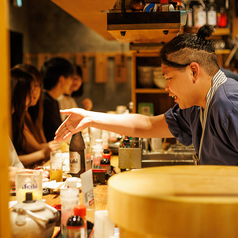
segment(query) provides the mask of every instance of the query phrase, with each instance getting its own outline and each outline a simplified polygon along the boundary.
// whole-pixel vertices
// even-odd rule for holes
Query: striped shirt
[[[212,85],[208,92],[206,96],[206,102],[205,111],[201,106],[200,111],[200,119],[203,131],[202,130],[202,135],[200,143],[199,154],[199,160],[200,158],[201,150],[203,142],[204,133],[206,124],[207,114],[210,103],[215,93],[219,86],[226,82],[227,80],[227,78],[225,74],[220,70],[215,74],[215,75],[212,80]]]

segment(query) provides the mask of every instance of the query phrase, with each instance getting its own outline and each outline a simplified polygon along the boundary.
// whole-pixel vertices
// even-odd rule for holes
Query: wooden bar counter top
[[[111,219],[120,229],[120,238],[199,238],[238,238],[238,166],[203,166],[185,165],[183,166],[167,166],[150,168],[121,173],[111,177],[108,183],[108,205],[109,215]]]

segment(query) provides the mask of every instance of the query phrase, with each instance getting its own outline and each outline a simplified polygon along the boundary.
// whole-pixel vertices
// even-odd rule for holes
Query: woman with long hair
[[[50,147],[50,146],[46,144],[42,144],[40,148],[36,149],[35,152],[31,151],[27,151],[29,146],[29,137],[25,135],[26,121],[26,117],[27,111],[29,107],[34,100],[35,80],[33,76],[19,68],[16,67],[11,70],[11,101],[12,123],[12,140],[20,160],[25,167],[33,167],[35,163],[43,162],[43,160],[49,159],[49,155],[51,150],[56,150],[60,147],[58,143],[52,142],[54,145],[54,147]]]
[[[26,153],[31,153],[41,149],[45,147],[49,149],[49,154],[51,150],[55,150],[59,148],[59,144],[54,141],[47,142],[43,130],[43,98],[42,93],[43,83],[43,79],[41,73],[37,69],[37,68],[32,65],[28,64],[21,64],[14,67],[18,68],[25,72],[31,75],[34,79],[34,89],[32,92],[31,102],[26,112],[25,116],[24,135],[26,139],[26,147],[24,148]]]

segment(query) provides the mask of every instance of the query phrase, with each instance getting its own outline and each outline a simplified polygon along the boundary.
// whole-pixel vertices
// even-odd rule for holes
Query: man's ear
[[[195,84],[198,79],[200,71],[200,67],[198,63],[194,62],[193,61],[190,65],[190,69],[192,73],[193,79],[193,81]]]

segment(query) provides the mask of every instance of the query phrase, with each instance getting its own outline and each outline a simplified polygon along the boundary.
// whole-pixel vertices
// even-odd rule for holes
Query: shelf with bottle
[[[189,10],[186,25],[188,27],[198,27],[198,28],[205,24],[208,24],[213,26],[217,28],[225,28],[229,27],[228,17],[229,11],[228,12],[229,6],[229,0],[227,0],[225,4],[219,3],[218,1],[212,0],[205,1],[195,0],[188,0],[186,4],[186,10]]]
[[[139,112],[139,104],[144,103],[153,105],[154,111],[154,115],[157,115],[166,111],[174,105],[174,101],[168,96],[168,92],[165,91],[165,79],[162,75],[161,65],[161,61],[159,57],[159,52],[141,52],[133,53],[132,58],[132,81],[131,79],[132,85],[132,100],[135,106],[133,109],[133,112]]]
[[[215,27],[214,30],[214,32],[211,37],[214,36],[222,36],[225,35],[223,36],[227,35],[227,37],[230,33],[230,28],[226,27],[227,28],[223,28]],[[190,33],[197,33],[199,28],[201,27],[187,27],[187,25],[184,29],[185,32]]]

